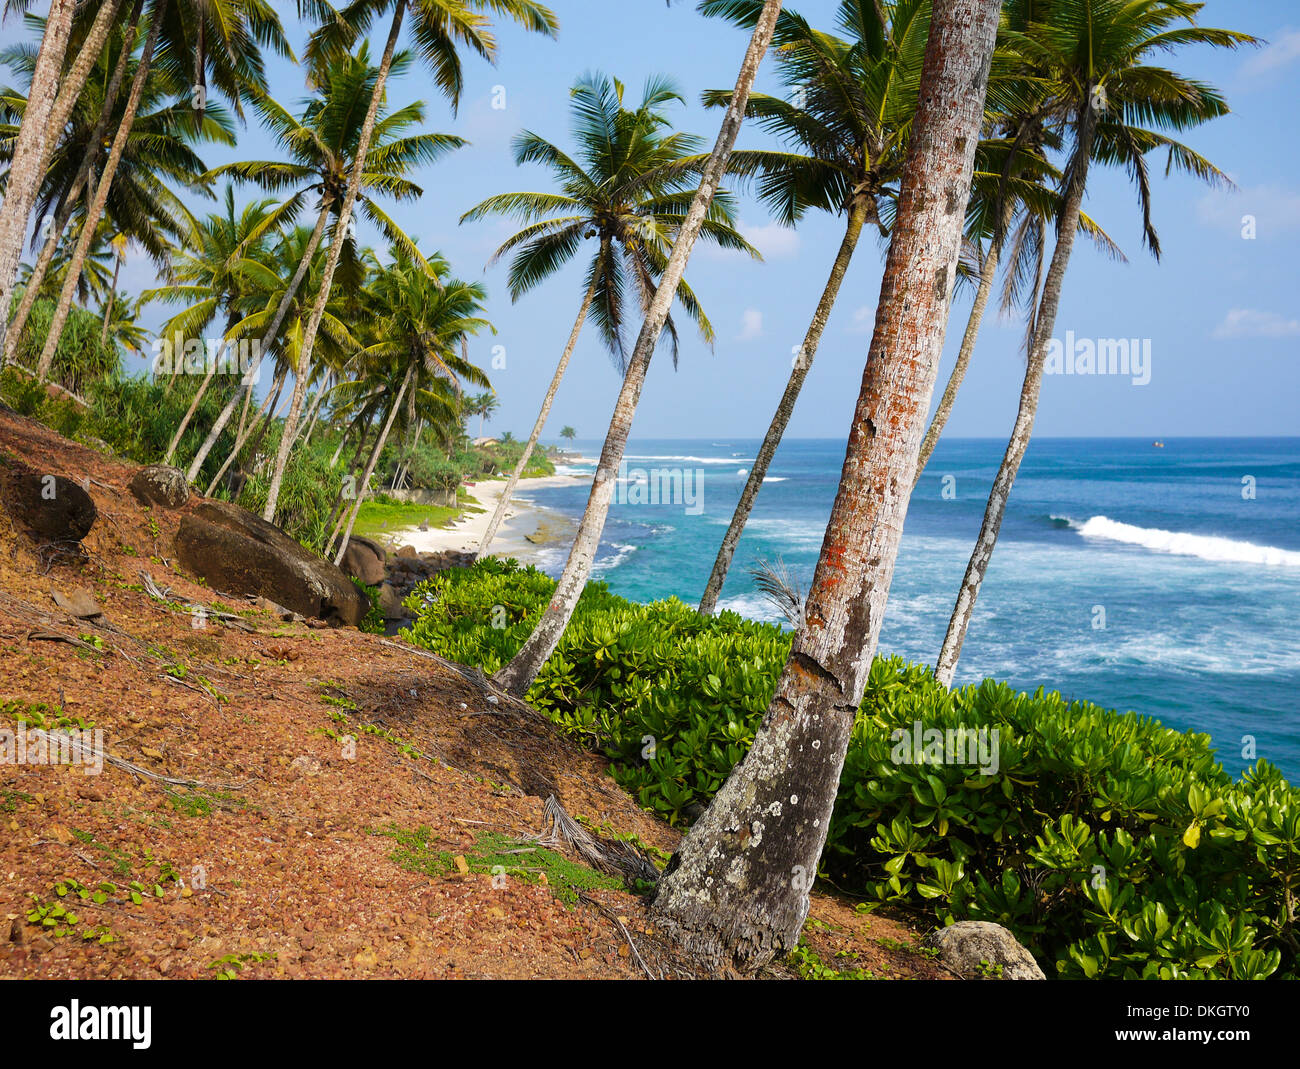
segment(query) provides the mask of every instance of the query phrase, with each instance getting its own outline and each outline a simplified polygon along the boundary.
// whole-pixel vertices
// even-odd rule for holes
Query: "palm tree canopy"
[[[598,245],[583,286],[594,291],[591,312],[604,342],[622,371],[626,358],[624,324],[628,290],[634,290],[641,310],[647,309],[693,197],[698,177],[700,138],[671,130],[665,107],[683,99],[668,78],[649,78],[636,108],[624,107],[625,86],[616,79],[597,73],[580,78],[571,91],[573,154],[568,153],[536,133],[524,130],[513,141],[515,164],[542,163],[553,173],[559,193],[518,192],[491,196],[462,215],[461,222],[498,214],[527,224],[495,251],[491,263],[513,251],[509,272],[510,295],[516,300],[571,260],[587,239]],[[762,257],[736,229],[734,197],[719,189],[706,217],[700,237],[722,248],[742,250],[758,260]],[[676,298],[711,345],[714,331],[688,283],[681,281]],[[671,317],[664,327],[676,362],[679,342]]]

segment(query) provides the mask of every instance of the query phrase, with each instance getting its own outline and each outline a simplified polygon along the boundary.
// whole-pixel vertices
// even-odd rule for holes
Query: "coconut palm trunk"
[[[273,381],[266,397],[262,404],[235,441],[229,453],[205,492],[205,496],[211,496],[220,481],[242,451],[247,441],[264,422],[273,418],[273,412],[280,396],[287,370],[281,370]],[[187,475],[188,479],[192,482],[194,475]],[[251,387],[248,393],[251,399]]]
[[[917,111],[861,389],[848,440],[842,476],[799,631],[753,745],[679,847],[661,880],[652,909],[655,927],[714,969],[751,970],[795,947],[809,907],[809,893],[825,841],[846,751],[876,646],[910,495],[911,482],[944,338],[1001,0],[951,0],[934,6]]]
[[[129,137],[143,92],[166,11],[168,0],[160,0],[151,17],[151,23],[142,54],[134,76],[122,119],[90,203],[84,216],[82,231],[75,247],[36,370],[39,381],[44,381],[48,376],[84,264],[105,206],[112,181]]]
[[[921,445],[913,487],[917,483],[944,429],[969,366],[998,269],[1003,235],[1010,222],[1012,213],[1009,206],[1003,213],[1000,230],[991,241],[982,264],[976,293],[956,360]]]
[[[51,149],[49,125],[55,105],[75,6],[74,0],[51,0],[44,31],[35,64],[25,112],[15,143],[9,169],[4,199],[0,203],[0,337],[4,337],[29,216],[37,195]]]
[[[557,365],[532,431],[519,460],[510,476],[498,501],[477,552],[477,556],[484,556],[488,551],[502,522],[511,497],[540,437],[595,295],[598,278],[593,278],[579,310],[565,348]],[[603,238],[599,257],[604,257],[609,238]]]
[[[56,143],[59,135],[66,125],[91,73],[101,54],[108,39],[121,0],[107,0],[100,7],[77,56],[70,69],[60,80],[60,85],[49,120],[47,134],[50,150]]]
[[[848,215],[845,234],[782,396],[748,476],[747,481],[719,549],[698,612],[708,616],[714,612],[739,540],[752,511],[764,479],[790,420],[796,402],[815,356],[821,337],[860,237],[863,226],[874,213],[874,202],[865,194],[854,200]]]
[[[391,67],[408,0],[397,0],[390,29],[358,142],[334,237],[330,244],[322,279],[305,328],[300,356],[295,373],[295,384],[278,449],[262,518],[273,523],[288,456],[294,443],[316,336],[328,302],[333,278],[341,255],[345,234],[357,197],[387,77]]]
[[[234,325],[234,316],[230,316],[227,322],[226,336],[223,340],[221,348],[208,368],[204,378],[200,384],[190,405],[180,422],[162,462],[170,465],[183,436],[199,406],[229,346],[229,335]]]
[[[706,213],[723,176],[741,126],[757,70],[771,40],[781,7],[780,0],[767,0],[756,24],[714,148],[703,170],[702,178],[652,299],[625,374],[587,504],[566,564],[551,600],[536,627],[514,658],[493,676],[496,683],[509,692],[522,698],[561,638],[588,580],[617,482],[617,477],[648,366]]]
[[[339,564],[347,548],[356,519],[365,497],[367,485],[388,437],[414,373],[413,364],[407,371],[398,393],[391,406],[386,420],[375,442],[362,475],[358,483],[357,492],[333,560],[334,565]]]
[[[74,180],[57,212],[51,229],[38,255],[26,288],[8,328],[0,322],[0,339],[3,343],[3,351],[0,355],[0,368],[12,358],[49,267],[57,251],[60,239],[91,173],[92,168],[102,149],[102,140],[116,102],[132,50],[124,45],[117,60],[101,107]],[[123,40],[133,42],[143,0],[136,0]]]
[[[252,368],[247,373],[240,389],[235,391],[222,410],[187,471],[187,480],[193,483],[208,456],[242,398],[245,412],[265,354],[269,351],[276,338],[322,239],[329,217],[329,203],[322,202],[320,213],[302,258],[278,306],[273,320],[260,339]]]
[[[1009,496],[1032,434],[1047,354],[1063,288],[1063,282],[1077,232],[1085,188],[1096,117],[1090,108],[1084,108],[1076,123],[1077,139],[1071,166],[1067,170],[1066,188],[1052,258],[1045,278],[1034,325],[1033,340],[1025,372],[1016,419],[1003,458],[989,494],[980,531],[975,543],[935,666],[935,677],[946,686],[951,686],[977,598],[998,538]]]

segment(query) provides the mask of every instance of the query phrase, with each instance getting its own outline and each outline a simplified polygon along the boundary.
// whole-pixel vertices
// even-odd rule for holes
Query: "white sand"
[[[394,546],[410,545],[422,554],[449,550],[476,551],[486,531],[492,515],[506,486],[506,480],[484,480],[466,488],[469,495],[476,500],[481,511],[463,513],[446,528],[432,528],[422,532],[417,526],[395,530],[388,535]],[[529,546],[524,537],[536,529],[536,510],[513,496],[491,548],[492,555],[520,556],[520,548]],[[544,487],[572,484],[577,477],[568,474],[520,479],[515,489],[517,494]]]

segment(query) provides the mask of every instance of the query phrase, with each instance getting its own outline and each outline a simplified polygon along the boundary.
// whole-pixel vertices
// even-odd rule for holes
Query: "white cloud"
[[[1244,216],[1253,216],[1255,233],[1263,240],[1286,230],[1300,227],[1300,192],[1277,185],[1260,185],[1228,191],[1220,190],[1207,193],[1198,200],[1196,207],[1197,220],[1204,224],[1227,229],[1240,234],[1244,225]]]
[[[1300,320],[1289,319],[1275,312],[1241,308],[1234,308],[1229,310],[1224,319],[1214,330],[1213,336],[1222,339],[1246,338],[1251,337],[1274,338],[1300,336]]]
[[[754,226],[749,225],[743,219],[738,222],[737,228],[745,239],[758,250],[766,261],[796,256],[800,248],[800,237],[796,230],[775,222]],[[721,249],[711,243],[700,243],[698,254],[713,259],[751,261],[748,254],[737,250]]]
[[[1266,46],[1246,59],[1242,64],[1241,73],[1247,77],[1256,77],[1270,73],[1300,59],[1300,30],[1292,29],[1284,29],[1274,36]]]
[[[876,315],[876,306],[863,305],[854,310],[851,324],[848,329],[849,333],[866,334],[873,334]]]
[[[763,315],[761,311],[755,308],[746,308],[742,314],[742,327],[740,332],[736,337],[736,341],[750,341],[761,337],[763,332]]]

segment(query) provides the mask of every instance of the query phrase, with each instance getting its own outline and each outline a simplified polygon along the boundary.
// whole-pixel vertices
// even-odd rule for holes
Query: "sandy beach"
[[[476,551],[507,482],[503,480],[481,480],[466,489],[476,503],[445,527],[421,530],[416,526],[391,531],[390,538],[394,546],[410,545],[422,554],[449,550]],[[572,520],[537,508],[513,496],[491,548],[491,556],[512,557],[525,561],[544,543],[555,541],[572,529]],[[550,486],[564,485],[582,477],[569,474],[521,479],[515,487],[515,495]]]

